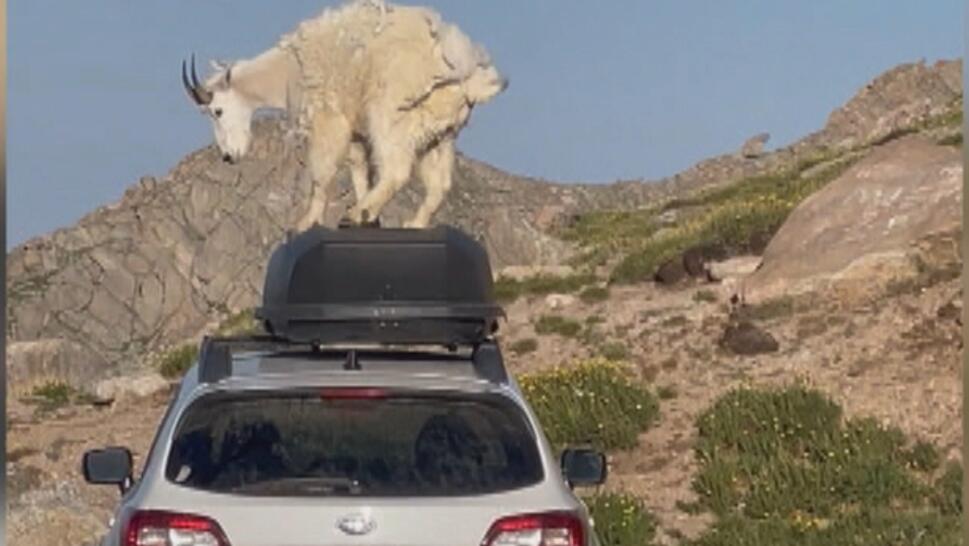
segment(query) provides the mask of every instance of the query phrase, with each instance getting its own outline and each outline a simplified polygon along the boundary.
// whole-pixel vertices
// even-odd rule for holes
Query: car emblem
[[[372,518],[364,514],[357,513],[347,515],[340,518],[337,522],[337,526],[340,530],[349,535],[364,535],[373,531],[376,525]]]

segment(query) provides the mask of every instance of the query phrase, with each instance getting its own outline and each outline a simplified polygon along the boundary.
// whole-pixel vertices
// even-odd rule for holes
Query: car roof
[[[206,387],[219,390],[285,390],[303,387],[350,387],[354,386],[399,388],[421,390],[451,390],[477,392],[516,391],[514,383],[496,384],[485,379],[475,372],[471,359],[465,354],[415,351],[365,350],[358,352],[356,363],[359,369],[347,369],[345,352],[307,351],[271,351],[236,353],[232,355],[232,374],[214,383],[203,383],[198,380],[198,363],[186,374],[183,385],[186,390],[193,391]]]

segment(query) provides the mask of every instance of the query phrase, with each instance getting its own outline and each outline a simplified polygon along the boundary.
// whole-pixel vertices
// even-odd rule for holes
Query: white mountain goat
[[[427,195],[407,227],[426,227],[450,188],[455,156],[455,140],[467,121],[474,106],[487,102],[507,88],[507,81],[497,70],[482,47],[471,42],[456,26],[442,21],[438,13],[425,7],[385,5],[382,0],[366,0],[323,11],[321,15],[301,23],[294,31],[283,36],[275,46],[254,57],[229,64],[215,64],[215,72],[200,84],[192,57],[191,80],[182,62],[182,81],[191,98],[211,117],[216,142],[225,160],[234,163],[246,155],[250,143],[252,114],[259,108],[284,109],[308,142],[308,162],[314,185],[308,209],[296,227],[301,231],[323,220],[330,185],[342,163],[349,167],[357,202],[348,212],[349,220],[358,223],[376,220],[383,206],[409,181],[415,163]],[[372,169],[376,172],[374,189],[369,189]]]

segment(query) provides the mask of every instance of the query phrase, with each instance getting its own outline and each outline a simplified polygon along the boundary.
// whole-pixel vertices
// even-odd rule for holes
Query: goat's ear
[[[228,86],[231,80],[231,72],[233,63],[221,60],[211,60],[210,64],[214,72],[223,72],[222,84]]]

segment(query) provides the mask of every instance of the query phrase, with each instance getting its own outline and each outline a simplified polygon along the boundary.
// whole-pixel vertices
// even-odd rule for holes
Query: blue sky
[[[963,51],[964,0],[933,0],[931,7],[911,0],[713,1],[651,0],[610,2],[490,0],[424,0],[489,50],[497,65],[512,80],[509,90],[475,112],[459,141],[461,151],[512,172],[564,181],[610,182],[619,179],[664,177],[709,156],[735,150],[745,138],[764,130],[772,134],[768,147],[783,145],[823,126],[828,114],[879,73],[901,62],[959,57]],[[98,206],[117,200],[142,175],[163,176],[187,153],[212,141],[209,125],[188,102],[179,84],[180,60],[194,50],[202,58],[245,58],[266,49],[300,20],[315,14],[335,0],[170,0],[163,2],[22,0],[8,4],[8,249],[28,238],[70,224]]]

